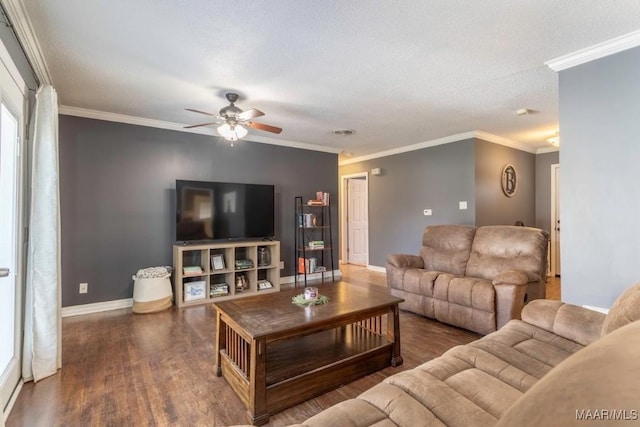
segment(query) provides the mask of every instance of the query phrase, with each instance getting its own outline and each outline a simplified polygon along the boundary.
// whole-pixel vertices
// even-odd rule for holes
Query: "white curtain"
[[[29,222],[25,308],[25,319],[23,365],[23,378],[37,381],[56,373],[61,366],[61,319],[60,315],[61,299],[60,230],[58,155],[58,105],[57,94],[53,86],[41,86],[36,93],[36,106],[33,129],[30,217]]]

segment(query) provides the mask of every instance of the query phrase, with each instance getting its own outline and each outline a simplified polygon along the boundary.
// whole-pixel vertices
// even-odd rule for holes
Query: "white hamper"
[[[172,306],[173,293],[170,279],[171,273],[171,268],[167,267],[152,267],[139,270],[136,275],[132,277],[134,281],[133,302],[132,311],[135,313],[150,313],[164,310]]]

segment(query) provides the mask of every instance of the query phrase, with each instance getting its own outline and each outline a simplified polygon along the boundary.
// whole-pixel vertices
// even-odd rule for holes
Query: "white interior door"
[[[348,181],[347,224],[348,238],[347,257],[348,263],[363,265],[367,265],[368,261],[368,212],[367,207],[368,203],[367,196],[367,180],[364,178],[350,178]]]
[[[24,107],[26,87],[16,71],[15,67],[7,56],[6,49],[0,43],[0,226],[0,415],[4,410],[21,378],[21,353],[22,325],[21,306],[22,302],[21,281],[21,220],[21,156],[19,139],[22,127],[22,112]]]
[[[551,274],[554,276],[560,276],[561,272],[560,253],[560,211],[559,194],[560,166],[557,164],[551,166],[551,173],[552,201],[551,205],[552,209],[551,216],[551,234],[550,238],[551,260]]]

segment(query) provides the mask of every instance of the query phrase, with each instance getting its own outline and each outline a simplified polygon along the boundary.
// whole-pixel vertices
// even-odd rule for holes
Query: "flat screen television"
[[[274,185],[176,180],[176,241],[183,242],[216,241],[250,239],[270,239],[274,237]]]

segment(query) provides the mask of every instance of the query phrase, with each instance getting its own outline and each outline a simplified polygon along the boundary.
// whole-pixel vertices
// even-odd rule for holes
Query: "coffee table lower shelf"
[[[259,377],[251,382],[250,361],[251,346],[244,343],[239,343],[240,351],[235,351],[237,357],[231,358],[226,350],[221,350],[221,368],[217,371],[222,374],[247,407],[252,408],[252,388],[255,398],[260,398],[261,381],[264,386],[264,400],[267,413],[262,417],[258,414],[249,414],[253,422],[259,425],[266,422],[270,415],[324,393],[359,378],[387,367],[393,358],[393,344],[381,335],[368,330],[356,324],[352,324],[324,331],[266,344],[266,350],[264,382]],[[231,341],[237,343],[238,339],[231,334]],[[239,355],[242,360],[235,362]]]

